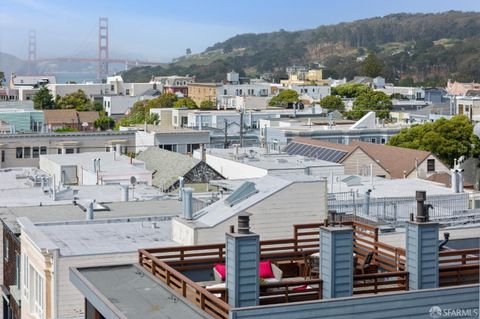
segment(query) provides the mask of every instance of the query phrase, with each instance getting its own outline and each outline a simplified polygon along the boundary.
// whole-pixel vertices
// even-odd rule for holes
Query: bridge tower
[[[28,39],[28,69],[27,71],[28,75],[32,75],[32,74],[36,73],[36,30],[29,30]]]
[[[100,17],[99,20],[98,46],[98,59],[97,78],[100,82],[108,76],[108,70],[109,48],[109,37],[108,22],[108,18],[104,17]]]

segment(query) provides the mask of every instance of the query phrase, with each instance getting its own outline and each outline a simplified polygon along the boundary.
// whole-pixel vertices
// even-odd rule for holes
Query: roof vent
[[[256,190],[255,185],[253,182],[246,181],[240,185],[235,191],[228,196],[225,200],[226,205],[227,205],[231,207],[239,203],[258,192],[258,190]]]
[[[351,175],[342,179],[341,181],[346,184],[350,187],[351,186],[361,185],[361,178],[358,176]]]

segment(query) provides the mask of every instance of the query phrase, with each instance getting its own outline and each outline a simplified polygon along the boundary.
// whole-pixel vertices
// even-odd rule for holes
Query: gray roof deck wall
[[[169,319],[173,318],[180,319],[212,318],[180,296],[174,295],[165,285],[142,268],[135,265],[120,265],[116,266],[76,269],[70,269],[70,280],[92,305],[107,318],[114,319]]]

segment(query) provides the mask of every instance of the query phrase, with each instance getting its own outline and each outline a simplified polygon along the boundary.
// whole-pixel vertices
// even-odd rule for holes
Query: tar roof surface
[[[211,318],[180,297],[172,298],[172,292],[167,288],[157,279],[152,276],[141,267],[134,265],[124,265],[122,266],[116,266],[89,268],[78,269],[79,276],[80,280],[88,284],[89,289],[96,290],[87,292],[95,294],[100,293],[105,297],[108,308],[121,313],[126,317],[130,319],[182,319]],[[79,289],[84,293],[82,288]]]

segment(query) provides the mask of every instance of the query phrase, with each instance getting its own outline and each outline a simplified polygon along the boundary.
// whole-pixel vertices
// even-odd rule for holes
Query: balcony
[[[231,307],[228,303],[228,290],[215,278],[213,269],[216,264],[224,264],[226,255],[225,244],[217,244],[168,248],[146,249],[139,250],[139,264],[145,269],[173,290],[213,317],[221,319],[229,318]],[[293,238],[260,241],[260,261],[270,261],[283,273],[279,282],[260,282],[259,306],[267,305],[292,303],[322,299],[323,280],[318,277],[318,271],[312,262],[319,254],[319,227],[324,224],[294,225]],[[409,274],[406,270],[406,250],[380,242],[378,238],[379,227],[356,221],[338,223],[353,228],[353,250],[354,254],[353,295],[374,295],[392,292],[409,290]],[[479,249],[467,249],[464,250],[439,251],[439,281],[441,287],[478,283]]]

